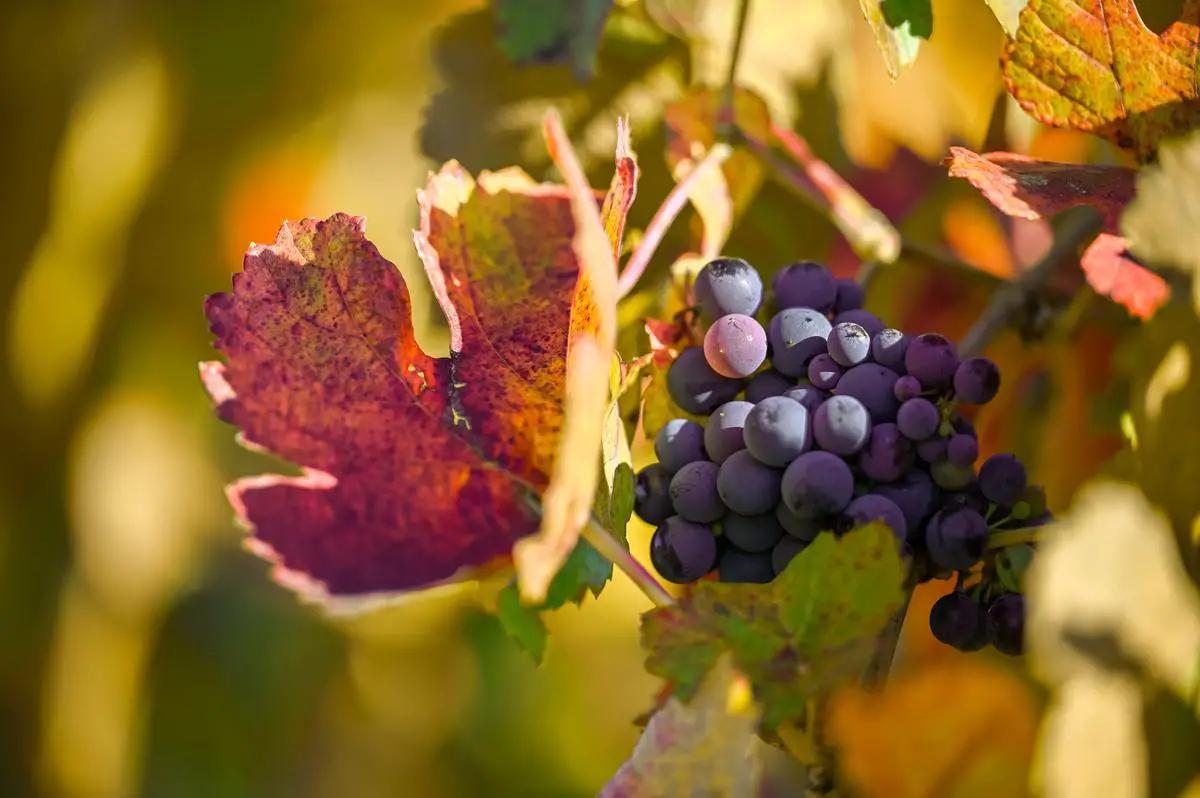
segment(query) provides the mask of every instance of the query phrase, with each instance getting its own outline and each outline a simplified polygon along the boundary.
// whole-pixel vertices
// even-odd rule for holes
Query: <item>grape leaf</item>
[[[1158,36],[1144,26],[1133,0],[1031,0],[1022,11],[1016,36],[1007,43],[1002,61],[1006,87],[1024,110],[1047,125],[1097,133],[1136,153],[1143,161],[1152,159],[1162,140],[1200,125],[1200,87],[1197,83],[1197,49],[1200,44],[1200,0],[1186,0],[1180,19]]]
[[[1195,132],[1184,138],[1165,143],[1161,149],[1158,163],[1147,167],[1138,175],[1137,196],[1121,221],[1121,232],[1129,240],[1132,250],[1147,261],[1182,270],[1200,278],[1200,249],[1196,243],[1196,231],[1200,221],[1200,132]],[[1200,279],[1194,279],[1194,305],[1200,310]]]
[[[839,766],[847,779],[865,795],[895,798],[952,798],[957,795],[978,798],[1024,798],[1028,793],[1028,779],[1038,720],[1028,688],[1014,678],[988,666],[959,658],[930,665],[907,677],[889,683],[881,693],[854,687],[838,691],[830,700],[827,730],[829,744],[838,751]]]
[[[1126,307],[1133,316],[1144,320],[1149,319],[1169,298],[1170,291],[1164,279],[1148,270],[1129,254],[1128,242],[1123,237],[1103,232],[1083,253],[1080,264],[1090,286],[1097,292]]]
[[[539,610],[522,602],[518,586],[514,579],[500,593],[497,600],[496,615],[508,635],[539,665],[543,661],[548,640],[548,631],[541,617]]]
[[[904,571],[894,535],[883,525],[875,522],[839,539],[824,533],[767,586],[701,582],[675,606],[653,610],[643,615],[641,635],[649,672],[667,679],[674,685],[674,694],[683,701],[692,699],[703,679],[724,652],[732,652],[735,666],[750,678],[757,699],[763,706],[763,726],[769,730],[803,712],[806,700],[844,679],[855,678],[872,654],[875,637],[902,602]]]
[[[987,4],[1009,37],[1014,37],[1018,31],[1020,13],[1028,3],[1028,0],[986,0]]]
[[[862,13],[875,34],[888,74],[893,80],[898,77],[902,68],[916,61],[922,38],[928,39],[932,32],[933,18],[930,0],[859,0]]]
[[[569,63],[577,80],[583,81],[595,74],[597,50],[606,19],[613,5],[613,0],[493,0],[497,26],[497,43],[509,58],[518,65]]]
[[[517,169],[481,174],[476,181],[453,161],[442,168],[420,194],[421,228],[414,236],[431,284],[450,325],[451,356],[437,359],[421,351],[412,333],[409,293],[399,272],[366,238],[362,218],[343,215],[284,224],[273,246],[252,245],[231,292],[209,296],[205,306],[216,347],[227,361],[201,364],[202,377],[222,419],[239,427],[243,441],[301,465],[303,477],[267,475],[240,480],[228,490],[239,519],[252,533],[247,546],[276,564],[276,578],[310,598],[328,601],[411,591],[507,566],[513,543],[540,528],[536,497],[549,488],[562,426],[568,343],[594,325],[588,288],[581,279],[571,194],[561,186],[538,185]]]

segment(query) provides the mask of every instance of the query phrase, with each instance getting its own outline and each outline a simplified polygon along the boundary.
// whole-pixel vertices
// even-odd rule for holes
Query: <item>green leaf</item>
[[[499,593],[496,614],[507,634],[525,651],[530,655],[537,664],[541,664],[546,650],[548,634],[538,609],[522,603],[519,590],[514,580]]]
[[[516,64],[569,64],[578,80],[584,81],[595,74],[597,50],[606,19],[613,5],[613,0],[495,0],[494,5],[497,27],[497,43],[507,56]]]
[[[736,667],[747,675],[764,710],[763,727],[771,729],[803,712],[806,701],[845,679],[855,678],[871,658],[876,637],[902,603],[905,572],[894,535],[881,523],[873,523],[839,539],[825,533],[799,555],[775,581],[766,585],[702,583],[676,605],[645,613],[642,623],[642,644],[647,653],[647,670],[674,683],[675,695],[685,702],[694,696],[703,679],[724,652],[731,652]]]
[[[921,38],[928,38],[932,31],[932,11],[929,0],[859,0],[862,13],[873,30],[888,73],[893,80],[897,78],[902,68],[912,64],[918,55]]]
[[[883,0],[880,7],[885,23],[894,30],[906,29],[908,35],[928,40],[932,36],[933,24],[933,12],[930,0]]]

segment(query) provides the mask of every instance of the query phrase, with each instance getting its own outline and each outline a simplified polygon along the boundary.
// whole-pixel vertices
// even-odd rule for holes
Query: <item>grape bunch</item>
[[[769,583],[820,534],[844,535],[861,525],[881,520],[893,531],[917,582],[958,575],[958,587],[931,608],[930,627],[939,641],[967,652],[989,644],[1009,655],[1021,654],[1025,612],[1021,584],[1034,550],[1028,530],[1051,521],[1043,489],[1029,484],[1025,467],[1014,455],[994,455],[975,468],[980,453],[975,428],[959,409],[988,403],[999,393],[1000,375],[995,363],[984,357],[961,358],[952,342],[937,333],[914,335],[891,328],[863,307],[863,291],[854,280],[836,280],[821,263],[795,262],[776,274],[768,298],[760,274],[745,260],[722,257],[703,266],[693,287],[700,317],[708,324],[702,345],[683,349],[666,374],[672,401],[692,417],[671,419],[657,434],[654,445],[658,461],[637,474],[636,513],[656,529],[651,541],[651,563],[664,580],[685,585],[713,575],[724,583]]]

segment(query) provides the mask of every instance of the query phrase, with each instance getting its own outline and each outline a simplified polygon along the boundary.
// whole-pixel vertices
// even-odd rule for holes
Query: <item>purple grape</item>
[[[856,280],[848,278],[836,279],[837,290],[832,311],[837,314],[850,310],[856,310],[862,308],[865,300],[865,294],[863,288]]]
[[[821,312],[810,307],[790,307],[781,311],[772,318],[768,327],[768,337],[772,352],[772,363],[775,369],[788,376],[799,377],[806,373],[808,362],[815,356],[827,351],[827,340],[832,328],[830,322]]]
[[[791,513],[801,519],[815,519],[840,513],[852,501],[854,489],[854,478],[849,466],[838,456],[829,452],[811,451],[800,456],[790,464],[784,473],[781,485],[782,497]]]
[[[963,651],[971,650],[972,645],[984,627],[985,620],[983,611],[971,597],[963,593],[953,592],[938,599],[930,609],[930,629],[935,638],[944,644]]]
[[[768,553],[760,554],[749,554],[730,547],[721,554],[717,565],[719,581],[724,583],[745,584],[765,584],[774,580],[775,572],[772,555]]]
[[[926,529],[926,546],[931,559],[936,565],[950,570],[966,571],[980,561],[986,551],[989,531],[985,520],[977,511],[965,506],[951,506],[938,511],[930,520]]]
[[[973,423],[968,419],[956,413],[950,418],[952,431],[956,434],[968,435],[973,438],[978,438],[977,431]]]
[[[924,462],[932,465],[945,459],[946,451],[946,439],[938,437],[931,437],[924,440],[917,442],[916,449],[917,457]]]
[[[894,393],[896,397],[901,403],[917,397],[922,393],[922,387],[920,381],[909,375],[904,375],[899,377],[894,387]]]
[[[813,417],[813,435],[816,442],[821,448],[842,456],[848,456],[858,453],[866,443],[872,427],[870,415],[863,403],[854,397],[835,395],[820,406]]]
[[[849,368],[865,361],[871,352],[871,338],[867,332],[862,326],[852,322],[843,322],[833,326],[827,342],[829,356],[842,367]]]
[[[772,512],[750,516],[733,513],[727,514],[722,523],[723,535],[729,544],[744,552],[751,553],[762,553],[770,550],[785,536],[785,530]]]
[[[694,346],[682,350],[667,372],[667,386],[670,397],[684,412],[701,415],[707,415],[726,402],[732,400],[741,389],[741,382],[723,377],[715,372],[708,363],[702,348]]]
[[[828,269],[821,264],[811,261],[802,261],[786,266],[776,273],[772,282],[772,286],[777,305],[780,309],[793,308],[812,308],[822,313],[829,311],[835,302],[837,291],[837,284]]]
[[[705,428],[695,421],[688,419],[672,419],[666,423],[656,436],[654,444],[654,450],[660,464],[673,474],[689,463],[706,459],[704,446],[706,433]]]
[[[688,584],[698,580],[714,568],[717,557],[717,542],[710,528],[700,524],[690,522],[678,516],[672,516],[657,528],[650,541],[650,554],[651,564],[663,579],[676,584]]]
[[[804,383],[788,389],[783,395],[800,403],[811,413],[815,412],[816,408],[833,394],[825,390],[816,387],[808,383]]]
[[[866,407],[875,423],[895,421],[900,404],[895,395],[894,388],[899,376],[887,367],[874,363],[863,363],[847,370],[839,379],[836,385],[836,394],[855,397]]]
[[[935,483],[944,490],[953,491],[960,491],[966,488],[973,480],[975,475],[971,467],[961,467],[954,464],[945,459],[941,459],[931,465],[930,472]]]
[[[883,331],[887,326],[877,316],[865,310],[859,309],[852,309],[837,314],[833,320],[833,324],[846,323],[856,323],[863,327],[867,332],[872,337]]]
[[[868,478],[880,482],[892,482],[901,478],[912,468],[915,458],[912,444],[899,431],[895,424],[887,422],[873,425],[867,444],[859,454],[858,459],[859,468]]]
[[[988,509],[988,502],[979,491],[977,482],[972,482],[959,490],[944,491],[941,495],[941,501],[943,508],[956,507],[967,507],[984,516]]]
[[[672,475],[665,467],[656,463],[644,468],[636,475],[635,486],[635,513],[646,523],[657,526],[674,514],[669,490]]]
[[[902,434],[914,441],[923,441],[935,435],[940,425],[940,414],[936,405],[921,396],[905,400],[900,406],[897,415],[897,424]]]
[[[902,332],[893,328],[887,328],[872,337],[871,351],[873,360],[899,374],[904,374],[905,370],[904,360],[909,341],[908,337]]]
[[[1004,594],[993,600],[987,611],[986,625],[988,639],[997,650],[1009,656],[1020,656],[1024,651],[1025,600],[1023,594]]]
[[[689,521],[701,524],[709,524],[717,521],[725,514],[726,508],[722,502],[717,487],[718,465],[706,460],[687,464],[672,477],[669,490],[672,504],[676,514]]]
[[[947,439],[946,458],[949,463],[959,468],[970,468],[975,462],[979,454],[978,440],[968,435],[957,434]]]
[[[925,388],[943,390],[950,388],[959,362],[955,345],[945,337],[935,333],[927,333],[918,336],[909,343],[905,356],[905,366],[908,374],[916,377]]]
[[[754,458],[766,465],[782,468],[811,447],[810,413],[804,405],[785,396],[767,398],[753,407],[747,416],[743,435],[746,447]]]
[[[749,315],[732,314],[721,317],[710,326],[704,337],[704,353],[709,364],[716,373],[729,378],[740,379],[753,374],[765,361],[767,353],[767,336],[761,325]]]
[[[809,381],[813,386],[823,390],[831,390],[836,386],[843,372],[842,367],[834,361],[828,353],[821,353],[812,358],[809,363],[807,372]]]
[[[796,556],[806,548],[808,544],[790,535],[785,535],[775,546],[771,553],[771,561],[776,576],[782,573]]]
[[[906,526],[912,536],[921,535],[924,522],[933,511],[937,497],[937,488],[927,473],[919,470],[911,470],[898,481],[886,484],[877,485],[872,489],[876,494],[892,500],[901,510],[905,519]]]
[[[979,487],[983,495],[988,501],[1003,505],[1011,505],[1017,501],[1027,486],[1027,472],[1020,460],[1011,454],[997,454],[988,458],[979,469]]]
[[[746,388],[745,393],[745,400],[753,404],[769,397],[782,395],[795,386],[794,381],[772,369],[758,373],[752,378]]]
[[[832,529],[833,524],[824,518],[802,518],[794,513],[785,502],[780,502],[775,509],[775,515],[787,534],[807,543],[813,541],[823,529]]]
[[[697,274],[693,288],[696,300],[704,317],[711,321],[730,314],[753,316],[761,305],[763,297],[763,283],[757,270],[744,260],[736,258],[719,258],[706,264]]]
[[[712,413],[704,429],[704,445],[708,458],[719,465],[735,452],[745,448],[743,432],[746,417],[755,406],[749,402],[736,400],[724,404]]]
[[[959,363],[953,378],[953,386],[956,396],[962,401],[969,404],[980,405],[990,402],[998,393],[1001,380],[999,369],[993,361],[984,357],[973,357]]]
[[[884,496],[869,493],[856,498],[848,505],[843,517],[844,528],[848,530],[877,521],[883,521],[898,539],[903,540],[907,535],[907,527],[903,512],[894,502]]]
[[[716,481],[716,487],[720,500],[729,510],[744,515],[758,515],[772,511],[780,498],[781,471],[758,462],[747,450],[741,450],[733,454],[720,466]]]

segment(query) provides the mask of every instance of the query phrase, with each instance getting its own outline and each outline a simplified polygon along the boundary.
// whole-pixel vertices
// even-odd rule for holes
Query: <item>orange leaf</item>
[[[1169,298],[1169,287],[1161,277],[1146,269],[1134,260],[1128,250],[1128,242],[1121,236],[1103,233],[1086,250],[1081,259],[1081,266],[1092,288],[1127,308],[1132,315],[1143,320],[1150,318]]]
[[[1200,44],[1200,0],[1186,0],[1180,20],[1157,36],[1144,25],[1132,0],[1031,0],[1021,13],[1017,35],[1006,44],[1002,65],[1007,88],[1023,109],[1045,124],[1097,133],[1136,153],[1143,162],[1152,158],[1160,141],[1195,127],[1200,123],[1197,76],[1197,49]]]

